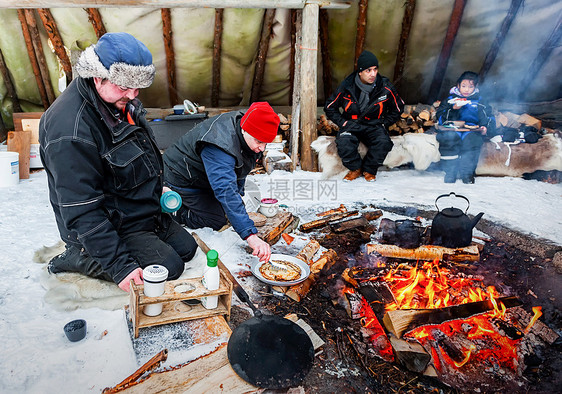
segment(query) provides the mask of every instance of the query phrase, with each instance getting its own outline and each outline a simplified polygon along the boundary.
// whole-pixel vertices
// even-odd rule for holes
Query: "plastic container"
[[[207,266],[205,269],[202,281],[202,283],[207,290],[218,290],[219,288],[220,275],[219,270],[217,265],[218,259],[218,252],[215,250],[210,250],[207,254]],[[207,309],[213,309],[217,308],[218,304],[218,296],[209,296],[201,298],[202,305]]]
[[[30,168],[43,168],[43,166],[42,162],[40,158],[40,144],[31,144],[30,147]]]
[[[14,186],[18,185],[19,181],[19,153],[17,152],[0,151],[0,187],[7,187]]]
[[[163,212],[172,213],[178,210],[182,206],[182,201],[181,197],[177,192],[173,191],[168,191],[161,195],[160,204]]]
[[[164,294],[165,286],[165,282],[168,277],[168,269],[160,265],[151,265],[143,269],[144,293],[147,297],[156,297]],[[158,316],[162,311],[162,303],[158,304],[150,304],[144,306],[143,313],[148,316]]]

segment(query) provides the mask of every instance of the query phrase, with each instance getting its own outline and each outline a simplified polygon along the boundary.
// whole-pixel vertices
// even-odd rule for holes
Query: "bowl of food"
[[[304,261],[292,256],[281,254],[272,254],[270,260],[275,262],[278,265],[282,265],[286,267],[285,269],[280,269],[274,266],[269,262],[258,261],[252,268],[252,273],[260,280],[271,285],[282,286],[291,286],[299,283],[307,279],[310,274],[310,267]]]

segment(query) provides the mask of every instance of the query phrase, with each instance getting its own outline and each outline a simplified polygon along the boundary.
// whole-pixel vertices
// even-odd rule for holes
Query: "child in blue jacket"
[[[484,135],[495,133],[495,118],[490,107],[482,100],[478,87],[478,74],[470,71],[464,71],[457,81],[457,85],[451,88],[447,99],[442,101],[436,113],[439,126],[437,133],[437,139],[441,156],[441,167],[445,172],[444,183],[454,183],[459,178],[465,183],[474,183],[474,174],[478,161]],[[464,126],[454,126],[451,121],[465,121]]]

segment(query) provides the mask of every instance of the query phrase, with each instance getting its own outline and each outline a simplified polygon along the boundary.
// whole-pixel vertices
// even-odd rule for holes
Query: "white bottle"
[[[218,257],[218,252],[215,250],[210,250],[207,254],[207,265],[204,272],[202,283],[207,290],[218,290],[219,288],[220,273],[217,265]],[[215,309],[218,305],[218,296],[210,296],[201,298],[202,305],[207,309]]]

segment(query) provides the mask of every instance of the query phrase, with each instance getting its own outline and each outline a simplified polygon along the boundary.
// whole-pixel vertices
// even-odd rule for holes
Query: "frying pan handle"
[[[261,312],[257,309],[251,301],[248,294],[242,287],[236,279],[222,262],[219,257],[217,262],[220,270],[223,272],[233,285],[233,290],[240,300],[248,304],[254,313],[255,316],[260,316]],[[204,242],[194,231],[192,235],[198,245],[203,251],[206,255],[210,249]]]

